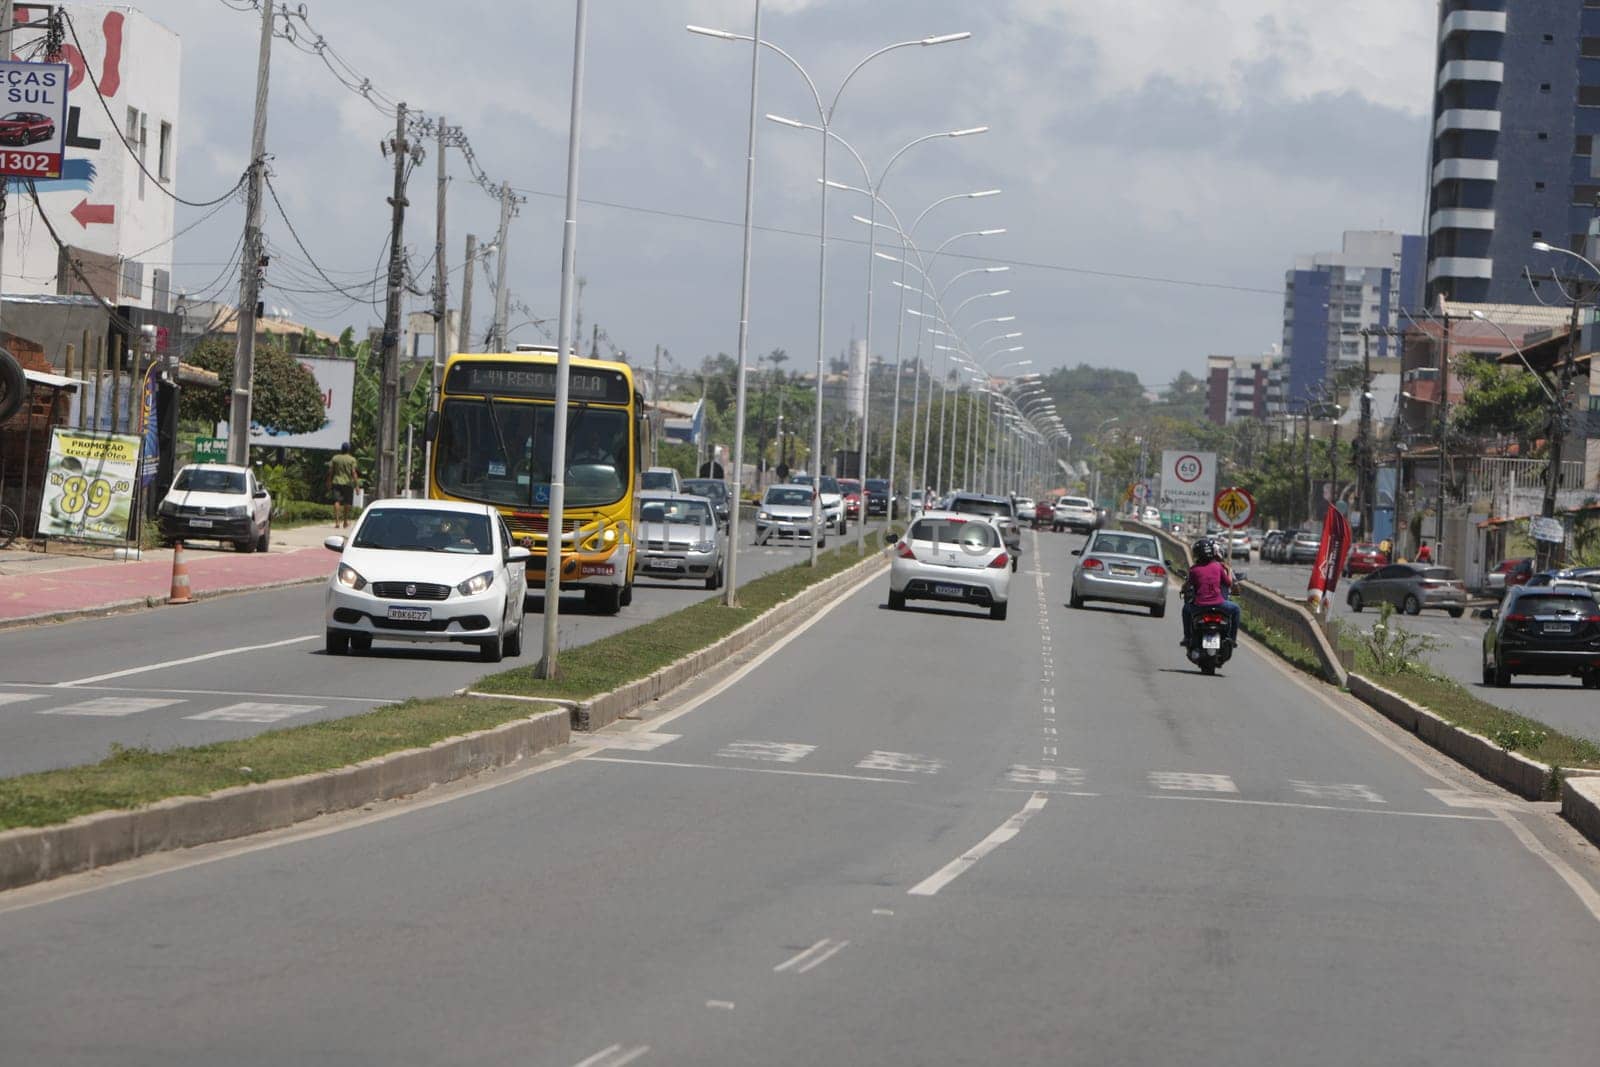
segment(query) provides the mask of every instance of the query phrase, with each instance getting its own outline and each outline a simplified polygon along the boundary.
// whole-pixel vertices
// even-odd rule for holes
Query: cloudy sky
[[[926,133],[988,124],[988,134],[919,145],[900,157],[882,195],[907,222],[939,196],[994,187],[1003,195],[940,206],[917,233],[926,246],[963,231],[1006,226],[1005,236],[958,240],[931,272],[941,285],[961,269],[990,262],[1016,265],[1011,273],[956,281],[947,302],[1002,286],[1012,295],[972,303],[961,321],[1013,314],[1035,369],[1082,362],[1133,369],[1150,385],[1202,367],[1206,353],[1258,353],[1281,338],[1282,274],[1296,255],[1337,247],[1344,228],[1418,229],[1423,211],[1434,5],[1417,0],[955,0],[765,0],[763,35],[804,65],[828,97],[854,63],[883,44],[965,30],[970,41],[890,53],[861,70],[841,99],[833,126],[876,170],[899,146]],[[752,0],[593,0],[590,9],[578,248],[584,319],[637,360],[661,343],[683,367],[736,344],[749,47],[686,34],[688,22],[749,33]],[[571,0],[307,0],[310,25],[386,95],[464,127],[484,171],[527,196],[510,231],[509,290],[553,331],[557,305],[573,19]],[[312,259],[343,287],[358,287],[381,267],[392,171],[378,151],[394,120],[337,82],[318,58],[275,43],[268,138],[276,187]],[[751,353],[783,347],[797,363],[815,358],[819,138],[763,121],[759,136]],[[208,200],[235,180],[247,161],[258,17],[221,0],[165,0],[146,9],[183,37],[183,97],[178,192]],[[264,300],[324,329],[380,322],[382,310],[327,289],[305,263],[282,221],[269,210],[267,228],[275,259]],[[851,221],[865,198],[840,192],[831,200],[827,348],[834,355],[865,328],[866,227]],[[233,292],[218,276],[238,240],[243,207],[234,203],[178,239],[176,281],[192,293]],[[498,207],[450,152],[449,244],[452,307],[459,301],[465,234],[493,235]],[[413,264],[432,273],[435,163],[431,153],[414,174],[405,236]],[[813,121],[817,110],[800,76],[769,51],[762,61],[761,110]],[[893,358],[896,308],[881,270],[873,349]],[[835,150],[829,175],[857,184],[860,167]],[[491,307],[481,271],[473,296],[480,337]],[[515,340],[544,339],[525,313],[512,315]]]

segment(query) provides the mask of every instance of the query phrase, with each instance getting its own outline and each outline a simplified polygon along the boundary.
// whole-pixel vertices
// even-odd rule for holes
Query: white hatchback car
[[[325,594],[326,651],[333,655],[370,649],[374,639],[416,643],[454,642],[478,645],[483,660],[497,663],[503,655],[518,656],[522,652],[528,549],[514,544],[502,519],[494,507],[453,501],[384,499],[367,506],[348,541],[340,535],[326,538],[325,547],[342,555]]]
[[[904,608],[908,600],[936,600],[989,608],[991,619],[1006,619],[1011,575],[1010,556],[995,525],[982,517],[939,511],[926,513],[912,522],[903,540],[892,534],[885,535],[894,549],[891,559],[889,606],[896,611]]]

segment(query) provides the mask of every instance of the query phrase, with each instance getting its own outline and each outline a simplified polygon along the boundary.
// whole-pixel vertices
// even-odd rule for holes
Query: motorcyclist
[[[1227,563],[1220,555],[1214,542],[1209,538],[1202,538],[1192,543],[1191,552],[1193,561],[1182,591],[1184,602],[1181,614],[1184,634],[1182,645],[1189,649],[1192,640],[1195,609],[1213,608],[1222,611],[1230,620],[1228,640],[1236,643],[1240,614],[1239,606],[1227,597],[1234,582],[1233,574]]]

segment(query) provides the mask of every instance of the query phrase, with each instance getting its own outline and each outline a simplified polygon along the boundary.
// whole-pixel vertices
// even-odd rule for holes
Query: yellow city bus
[[[446,361],[436,410],[430,416],[426,435],[433,444],[427,491],[430,497],[486,503],[498,507],[515,540],[534,551],[528,566],[529,591],[543,587],[546,558],[557,354],[554,347],[521,346],[511,354],[456,354]],[[610,614],[631,602],[636,557],[632,533],[637,527],[639,474],[649,454],[649,424],[630,366],[625,363],[571,358],[560,587],[582,591],[590,607]]]

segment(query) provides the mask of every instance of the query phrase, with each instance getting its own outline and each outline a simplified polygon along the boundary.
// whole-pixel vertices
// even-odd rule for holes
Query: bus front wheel
[[[591,609],[603,614],[616,614],[622,606],[623,587],[607,586],[604,587],[591,587],[585,590],[586,605]]]

